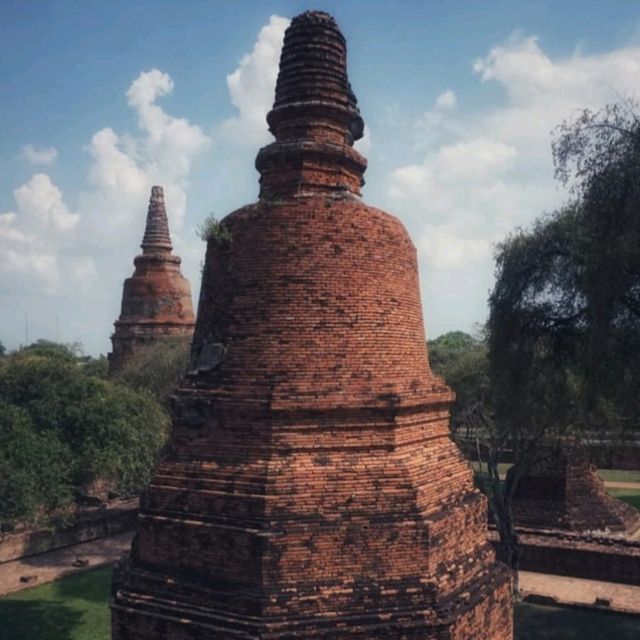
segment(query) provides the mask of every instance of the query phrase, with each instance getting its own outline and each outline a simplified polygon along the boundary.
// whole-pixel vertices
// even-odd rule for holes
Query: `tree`
[[[79,349],[79,344],[67,344],[59,343],[43,339],[40,339],[22,349],[23,352],[48,358],[54,358],[66,362],[76,362],[77,357],[76,353]]]
[[[640,368],[640,219],[637,212],[640,201],[640,121],[635,103],[628,101],[611,105],[598,112],[584,111],[575,121],[561,125],[553,147],[557,176],[566,184],[570,184],[578,200],[580,232],[577,241],[581,269],[579,290],[585,301],[585,345],[584,364],[586,407],[593,428],[603,424],[623,431],[637,428],[640,412]]]
[[[134,352],[116,377],[120,381],[133,388],[150,392],[161,404],[168,406],[170,396],[173,394],[187,367],[190,351],[190,338],[172,338],[158,341]]]
[[[40,433],[35,429],[27,412],[17,407],[0,402],[0,531],[10,529],[12,523],[18,520],[34,520],[41,509],[49,512],[69,504],[72,498],[71,485],[71,452],[55,435],[49,432]]]
[[[488,372],[487,347],[483,336],[477,338],[461,331],[452,331],[428,342],[430,364],[434,372],[442,377],[455,392],[456,398],[451,410],[451,429],[459,444],[466,445],[470,442],[470,433],[459,433],[461,426],[471,427],[472,421],[468,417],[485,405],[490,386]]]
[[[19,506],[13,505],[6,492],[0,493],[0,520],[10,521],[20,517],[31,519],[36,512],[48,512],[64,503],[70,495],[81,493],[96,479],[105,480],[113,490],[130,494],[140,491],[149,480],[152,467],[168,433],[168,416],[160,404],[146,391],[137,391],[118,383],[87,374],[81,359],[69,357],[63,350],[48,347],[44,350],[26,349],[0,359],[0,406],[4,407],[0,424],[0,446],[3,450],[0,462],[0,482],[12,477],[11,495],[18,496]],[[32,489],[34,485],[55,487],[56,500]],[[31,494],[32,502],[26,501]]]
[[[640,201],[640,123],[632,111],[616,105],[597,113],[585,112],[574,122],[561,125],[553,146],[558,176],[565,183],[572,181],[574,200],[563,209],[539,219],[529,231],[517,231],[498,246],[496,253],[496,283],[489,300],[488,340],[491,387],[490,411],[476,415],[486,429],[485,454],[489,469],[490,508],[501,537],[502,558],[517,567],[517,538],[509,506],[520,478],[554,448],[595,435],[601,438],[624,437],[637,428],[640,412],[640,217],[636,216]],[[497,464],[506,448],[511,449],[514,463],[502,484]]]
[[[489,299],[490,314],[487,325],[490,389],[490,402],[473,417],[480,423],[484,436],[481,449],[488,470],[484,480],[492,517],[500,535],[500,556],[516,570],[518,566],[519,556],[516,531],[511,512],[511,503],[521,477],[539,464],[563,439],[570,438],[580,421],[579,398],[583,382],[580,375],[583,344],[584,303],[576,288],[576,269],[573,243],[576,227],[576,208],[571,207],[538,220],[529,232],[520,231],[512,235],[496,248],[496,282]],[[503,482],[498,465],[508,451],[514,462]]]

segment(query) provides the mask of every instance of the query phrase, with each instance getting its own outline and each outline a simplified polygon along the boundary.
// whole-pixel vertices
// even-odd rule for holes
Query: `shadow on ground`
[[[516,640],[638,640],[640,636],[640,617],[623,615],[597,611],[588,611],[542,606],[530,604],[520,603],[516,605],[514,619]]]
[[[59,581],[24,590],[0,599],[0,640],[110,640],[110,615],[108,605],[112,568],[107,566],[65,578]]]
[[[111,567],[96,570],[92,570],[81,573],[75,574],[72,579],[63,579],[52,583],[53,593],[56,598],[62,600],[74,599],[99,604],[103,604],[108,601],[111,576]]]
[[[29,636],[24,635],[26,630],[30,629],[35,633],[31,637],[38,640],[71,640],[74,636],[74,629],[81,624],[83,613],[66,606],[63,602],[37,600],[31,601],[9,600],[1,600],[0,605],[0,640],[27,640]]]

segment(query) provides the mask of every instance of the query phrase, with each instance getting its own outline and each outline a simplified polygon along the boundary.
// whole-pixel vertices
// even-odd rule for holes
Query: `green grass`
[[[640,510],[640,490],[624,489],[608,489],[608,493],[613,496],[630,504],[635,508]]]
[[[640,471],[634,470],[603,469],[598,469],[598,473],[605,481],[624,482],[640,483]]]
[[[73,575],[55,582],[22,591],[0,599],[0,640],[110,640],[110,615],[107,602],[110,590],[111,575],[112,571],[111,567],[105,567]]]
[[[111,640],[108,604],[111,576],[111,568],[107,567],[78,574],[53,583],[34,588],[0,599],[0,640]],[[593,611],[584,611],[520,603],[515,606],[515,640],[637,640],[640,636],[640,617],[623,616]]]
[[[634,470],[606,469],[598,469],[597,472],[600,477],[607,482],[623,482],[636,483],[640,484],[640,471]],[[511,463],[499,463],[498,468],[500,475],[504,477],[507,471],[511,466]],[[486,465],[478,462],[472,462],[472,467],[477,471],[481,468],[486,474]]]

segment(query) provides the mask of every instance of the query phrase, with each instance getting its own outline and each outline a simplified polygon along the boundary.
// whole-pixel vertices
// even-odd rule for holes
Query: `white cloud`
[[[226,136],[238,143],[242,143],[254,147],[268,142],[270,138],[266,121],[266,116],[273,104],[281,50],[283,42],[284,33],[290,21],[286,18],[272,14],[268,24],[261,29],[252,51],[241,59],[239,66],[226,78],[231,101],[238,111],[237,115],[223,123],[222,129]]]
[[[485,259],[491,255],[491,242],[484,238],[469,238],[464,236],[464,231],[447,224],[437,226],[427,226],[418,243],[418,250],[420,257],[430,265],[438,269],[456,269],[478,260]]]
[[[45,174],[35,174],[27,183],[14,190],[13,194],[17,207],[17,211],[0,214],[0,252],[6,257],[0,264],[0,281],[5,282],[0,294],[6,289],[14,290],[16,286],[28,285],[36,290],[40,288],[44,293],[53,294],[59,290],[60,276],[57,249],[69,242],[73,235],[73,231],[79,221],[79,214],[71,213],[63,201],[62,193]]]
[[[37,148],[30,144],[27,144],[22,149],[22,157],[32,164],[39,165],[51,165],[56,159],[58,155],[58,151],[54,147],[42,148]]]
[[[454,91],[450,89],[448,89],[438,96],[435,102],[436,109],[446,110],[456,107],[457,103],[457,97]]]
[[[61,191],[46,174],[37,174],[14,191],[16,210],[0,214],[0,253],[5,258],[0,264],[1,306],[6,306],[7,301],[26,297],[25,309],[40,305],[39,297],[44,294],[52,300],[50,308],[61,304],[68,316],[76,308],[80,316],[91,328],[91,333],[99,333],[103,345],[118,312],[123,278],[131,274],[133,260],[143,233],[150,188],[154,183],[164,186],[173,239],[179,254],[182,247],[197,268],[194,244],[202,245],[194,236],[191,244],[183,241],[180,233],[185,212],[188,181],[194,159],[208,147],[210,140],[199,127],[166,112],[158,103],[159,99],[173,91],[174,83],[166,73],[153,69],[139,75],[131,84],[126,94],[128,104],[137,114],[139,129],[136,133],[117,133],[108,126],[94,133],[86,149],[90,158],[86,188],[78,194],[77,205],[73,211],[65,202]]]
[[[354,148],[360,153],[366,157],[372,149],[373,144],[371,134],[369,127],[365,124],[362,138],[358,140],[354,143]]]
[[[444,146],[426,157],[423,163],[404,166],[394,171],[390,178],[389,194],[393,199],[415,205],[421,213],[426,226],[441,221],[450,221],[455,218],[466,219],[466,226],[473,226],[482,220],[482,229],[485,230],[485,218],[489,218],[497,212],[490,208],[497,192],[504,189],[503,176],[510,171],[517,155],[516,149],[503,143],[485,138],[477,139]],[[471,253],[466,257],[471,260],[478,255]],[[448,236],[452,233],[449,227]]]
[[[52,183],[48,175],[44,174],[35,174],[29,181],[14,191],[14,196],[20,211],[28,223],[32,223],[48,233],[51,229],[59,231],[68,231],[74,228],[79,220],[78,214],[71,213],[63,202],[62,193],[58,187]]]
[[[422,161],[401,165],[390,173],[387,188],[388,205],[419,232],[415,235],[422,267],[430,267],[422,274],[432,306],[427,305],[427,316],[438,330],[454,329],[460,317],[468,316],[468,325],[486,318],[486,296],[492,284],[492,245],[517,226],[527,226],[535,217],[560,205],[567,197],[553,180],[550,132],[564,120],[569,119],[583,108],[597,109],[624,96],[640,96],[640,46],[630,46],[603,54],[589,55],[577,51],[565,58],[554,58],[544,51],[538,38],[515,34],[506,42],[492,48],[487,55],[474,60],[472,71],[479,82],[496,84],[504,90],[504,100],[493,108],[480,110],[443,108],[453,102],[444,92],[436,101],[435,108],[424,113],[410,130],[410,145],[422,153]],[[433,305],[434,297],[448,301],[446,306]]]

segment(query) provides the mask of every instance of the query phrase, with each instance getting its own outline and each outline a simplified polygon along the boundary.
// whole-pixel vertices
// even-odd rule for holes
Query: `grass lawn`
[[[614,482],[623,482],[636,483],[640,484],[640,471],[634,470],[604,469],[598,469],[597,472],[600,477],[605,481]],[[511,463],[499,463],[498,467],[499,473],[503,478],[506,474],[508,469],[512,466]],[[486,472],[486,466],[474,461],[471,463],[473,468],[477,471],[482,468],[483,472]]]
[[[107,603],[110,590],[112,567],[104,567],[73,575],[55,582],[22,591],[0,599],[0,640],[110,640],[110,614]]]
[[[613,496],[630,504],[636,508],[640,510],[640,490],[626,489],[608,489],[608,493]]]
[[[0,599],[0,640],[110,640],[110,619],[107,601],[110,588],[111,568],[106,567],[77,574],[59,581],[31,589]],[[598,612],[580,611],[520,603],[516,606],[515,619],[515,640],[637,640],[640,636],[640,617],[622,616]]]
[[[640,483],[640,471],[634,470],[603,469],[602,469],[598,469],[598,474],[606,481]]]

